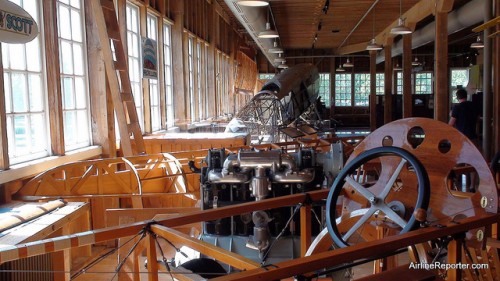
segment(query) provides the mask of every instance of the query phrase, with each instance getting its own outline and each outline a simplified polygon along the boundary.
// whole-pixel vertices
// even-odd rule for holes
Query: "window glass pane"
[[[73,44],[73,48],[74,74],[76,75],[80,75],[80,76],[84,75],[84,65],[83,67],[84,61],[84,57],[82,51],[82,46],[78,44]]]
[[[90,137],[88,133],[89,129],[88,122],[88,115],[86,111],[84,110],[78,110],[77,112],[76,110],[77,116],[78,129],[77,131],[78,135],[77,136],[79,141],[82,142],[86,142],[86,143],[90,142],[89,137]]]
[[[79,77],[75,78],[75,90],[76,104],[76,108],[79,109],[83,109],[87,107],[87,100],[86,96],[87,96],[86,86],[83,78]]]
[[[63,108],[66,109],[74,109],[75,107],[75,103],[73,93],[74,93],[73,86],[73,79],[69,77],[66,77],[62,78],[62,88],[64,99]]]
[[[4,72],[4,87],[5,103],[6,113],[12,113],[11,99],[11,95],[10,88],[11,90],[10,81],[10,76],[8,72]]]
[[[81,31],[82,25],[82,21],[80,17],[81,17],[79,10],[73,9],[71,11],[71,24],[72,40],[78,42],[82,43],[82,29]],[[76,2],[78,1],[73,1]]]
[[[16,70],[26,70],[26,62],[25,45],[23,44],[15,44],[9,49],[10,53],[10,65],[11,69]]]
[[[64,114],[64,123],[65,141],[72,144],[76,143],[76,137],[77,131],[75,115],[76,115],[76,111],[65,111]]]
[[[61,40],[60,47],[61,57],[62,73],[67,74],[73,74],[73,62],[72,47],[70,42],[64,41]]]
[[[59,13],[58,21],[59,31],[59,36],[62,38],[70,40],[72,38],[71,35],[71,22],[70,11],[68,7],[64,5],[58,5]]]
[[[0,46],[2,46],[2,59],[3,67],[6,68],[10,68],[10,60],[9,49],[6,44],[1,44],[0,42]]]
[[[34,114],[32,115],[31,116],[31,145],[34,151],[43,151],[46,145],[45,142],[45,130],[46,132],[45,122],[42,114]]]
[[[27,106],[26,78],[26,74],[14,73],[12,75],[12,84],[13,104],[13,108],[14,112],[26,112],[28,107]]]
[[[40,48],[39,41],[37,40],[33,40],[26,44],[26,57],[28,62],[27,67],[27,71],[40,72],[41,70],[41,65]]]
[[[28,83],[29,91],[30,97],[29,95],[30,105],[30,111],[34,112],[39,111],[37,112],[43,111],[44,105],[43,94],[42,96],[43,91],[42,87],[41,76],[38,74],[29,74],[28,79],[29,79]]]

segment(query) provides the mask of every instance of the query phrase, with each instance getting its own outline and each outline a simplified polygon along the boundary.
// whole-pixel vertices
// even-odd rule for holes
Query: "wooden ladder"
[[[113,0],[92,0],[92,7],[97,27],[105,64],[107,79],[119,127],[121,142],[121,148],[124,156],[130,156],[140,154],[145,154],[145,147],[139,122],[128,71],[126,54],[124,48],[114,4]],[[110,41],[112,39],[115,53],[116,61],[114,61]],[[135,143],[135,154],[132,148],[130,135],[133,136]]]

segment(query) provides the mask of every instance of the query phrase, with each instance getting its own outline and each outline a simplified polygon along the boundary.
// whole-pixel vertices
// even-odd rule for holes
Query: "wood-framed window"
[[[319,76],[320,81],[319,88],[319,95],[324,103],[326,107],[330,107],[330,99],[331,101],[330,92],[330,73],[320,73]]]
[[[79,148],[86,147],[91,145],[89,99],[87,69],[86,64],[87,60],[85,40],[83,0],[57,0],[58,24],[58,31],[59,53],[62,102],[64,129],[65,150],[70,151]]]
[[[402,95],[403,91],[403,75],[402,71],[397,71],[396,74],[396,94],[398,95]]]
[[[196,83],[197,105],[197,111],[195,115],[195,117],[197,121],[202,119],[203,113],[203,93],[202,88],[203,90],[202,83],[202,44],[199,40],[196,44],[196,79],[197,83]]]
[[[2,53],[5,103],[9,160],[10,164],[14,164],[41,158],[51,154],[48,118],[46,80],[44,61],[43,33],[42,32],[31,42],[24,44],[11,44],[1,43]],[[37,23],[41,22],[41,1],[35,0],[21,0],[16,2],[27,11]]]
[[[426,72],[419,72],[415,74],[415,94],[432,94],[433,92],[433,72],[429,71],[424,71]]]
[[[376,95],[384,95],[385,87],[385,77],[384,73],[376,73]]]
[[[149,90],[150,110],[151,126],[151,130],[154,132],[161,130],[161,119],[160,96],[159,83],[158,79],[149,78]],[[147,21],[147,37],[158,43],[158,17],[152,14],[148,13],[146,21]],[[157,58],[159,57],[157,52]]]
[[[451,68],[450,71],[450,88],[452,93],[450,98],[452,103],[457,103],[459,102],[454,94],[458,88],[459,87],[466,87],[469,83],[469,69],[467,68]]]
[[[356,73],[354,76],[354,106],[361,106],[365,107],[369,105],[370,83],[371,85],[370,78],[370,74],[368,73]]]
[[[335,106],[345,107],[346,106],[351,106],[352,102],[352,74],[350,73],[338,73],[336,74],[335,75]]]
[[[170,23],[164,21],[163,26],[163,44],[164,60],[163,64],[164,70],[164,83],[165,91],[166,99],[165,97],[166,120],[166,124],[167,128],[174,127],[174,106],[173,83],[172,56],[172,50],[171,33],[172,27]]]
[[[140,20],[139,7],[127,1],[126,6],[126,16],[127,38],[128,62],[129,75],[135,104],[137,110],[138,120],[142,130],[144,133],[144,112],[143,103],[142,80],[141,46],[140,25]]]

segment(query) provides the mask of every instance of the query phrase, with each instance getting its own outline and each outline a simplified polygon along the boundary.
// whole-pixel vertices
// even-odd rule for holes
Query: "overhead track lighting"
[[[271,53],[282,53],[285,51],[282,48],[278,47],[278,45],[277,41],[274,41],[274,43],[273,48],[268,49],[268,52]]]
[[[241,0],[236,2],[242,6],[257,7],[261,7],[270,5],[268,1],[260,0]]]
[[[398,26],[395,27],[391,29],[391,34],[400,35],[408,34],[412,33],[412,30],[404,24],[406,23],[402,17],[402,0],[400,0],[400,16],[398,20]]]
[[[477,41],[473,43],[469,46],[472,48],[477,49],[484,48],[484,44],[481,39],[479,35],[478,35],[476,40]]]

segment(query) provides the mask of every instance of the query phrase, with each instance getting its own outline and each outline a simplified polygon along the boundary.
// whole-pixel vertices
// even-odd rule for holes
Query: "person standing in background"
[[[477,142],[476,126],[477,120],[479,116],[479,112],[471,101],[467,101],[467,90],[461,88],[456,91],[456,96],[459,103],[453,106],[451,113],[451,117],[448,124],[453,126],[466,136],[472,141],[476,144]]]

